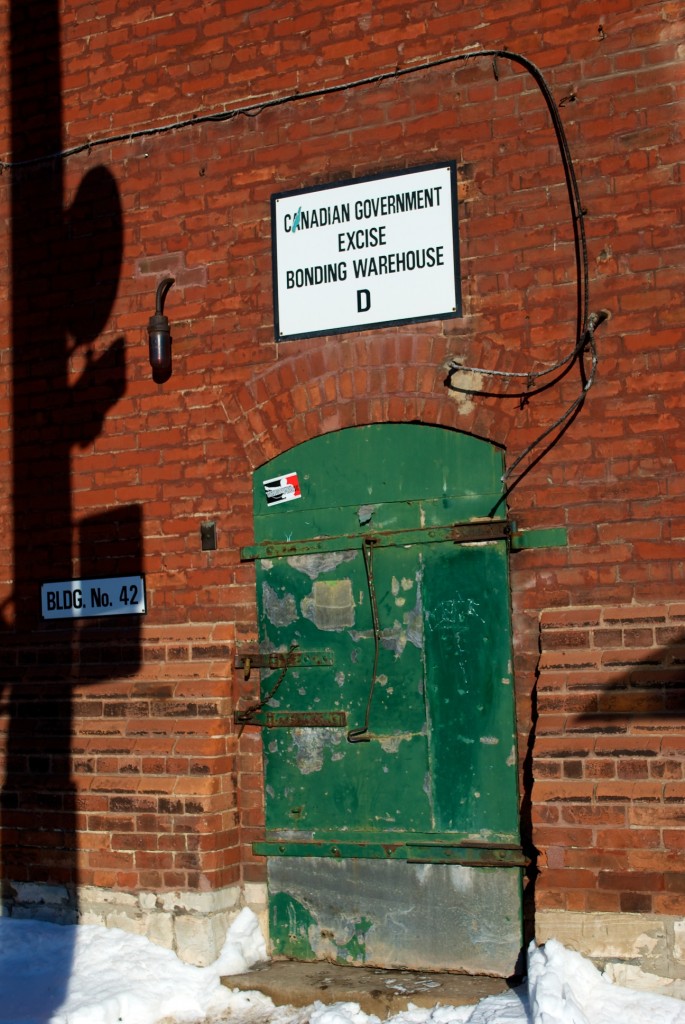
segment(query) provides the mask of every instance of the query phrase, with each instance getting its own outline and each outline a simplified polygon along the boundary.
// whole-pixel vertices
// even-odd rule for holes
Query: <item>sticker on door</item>
[[[267,505],[270,506],[287,502],[301,498],[301,493],[297,473],[290,473],[279,477],[269,479],[264,481],[264,488],[266,497]]]

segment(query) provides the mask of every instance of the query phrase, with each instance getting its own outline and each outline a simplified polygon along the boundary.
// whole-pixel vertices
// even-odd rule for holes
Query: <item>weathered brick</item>
[[[682,217],[678,183],[685,152],[677,140],[679,22],[650,0],[599,37],[593,10],[514,0],[505,6],[435,3],[430,13],[389,0],[371,14],[355,2],[264,4],[174,1],[153,19],[97,0],[86,7],[69,0],[61,6],[63,118],[59,145],[97,144],[63,160],[58,210],[46,210],[47,189],[34,190],[43,235],[22,278],[27,295],[10,294],[12,244],[0,248],[0,305],[22,323],[22,336],[39,337],[49,308],[52,322],[68,325],[84,296],[66,273],[77,264],[80,225],[87,225],[88,254],[105,217],[103,204],[71,205],[87,172],[100,164],[113,170],[124,220],[119,286],[108,321],[56,353],[13,362],[6,341],[0,348],[0,429],[8,455],[0,468],[0,526],[8,541],[0,558],[3,607],[25,621],[40,581],[89,562],[83,533],[90,518],[125,504],[141,513],[87,571],[114,575],[126,545],[147,573],[148,613],[140,632],[114,623],[106,636],[51,632],[3,644],[2,683],[79,685],[72,724],[76,802],[97,822],[83,879],[92,884],[184,887],[200,878],[262,879],[263,867],[247,845],[264,819],[256,735],[235,736],[227,694],[253,699],[231,675],[234,637],[255,637],[256,611],[252,569],[239,565],[238,547],[252,542],[251,469],[316,434],[371,422],[413,420],[477,434],[504,447],[508,463],[565,412],[583,387],[577,367],[524,404],[444,392],[444,368],[457,350],[467,364],[526,372],[557,360],[575,345],[575,267],[571,220],[559,158],[541,95],[504,59],[457,59],[443,67],[418,66],[448,55],[445,40],[465,38],[477,13],[483,45],[535,53],[562,108],[581,182],[590,260],[590,305],[611,304],[614,319],[598,330],[599,375],[574,421],[509,495],[509,511],[522,527],[567,525],[568,546],[515,553],[511,559],[518,731],[526,735],[537,671],[536,769],[533,820],[560,833],[545,844],[564,853],[575,846],[567,828],[612,830],[627,857],[637,835],[662,827],[667,849],[681,849],[683,600],[682,556],[685,534],[683,411]],[[270,193],[451,158],[458,159],[464,319],[276,344],[272,335]],[[683,913],[678,870],[669,873],[669,894],[597,889],[591,835],[582,834],[574,868],[542,868],[540,905],[582,910]],[[166,272],[177,278],[167,304],[174,331],[174,377],[168,387],[151,387],[144,334],[158,280]],[[125,389],[102,413],[95,407],[109,385],[76,386],[118,336],[125,338]],[[17,154],[39,151],[49,67],[41,51],[25,91],[27,139],[15,138]],[[242,813],[242,836],[217,827],[210,847],[161,846],[195,834],[209,801],[221,797]],[[133,850],[124,862],[98,859],[108,817],[122,844],[130,833],[157,836],[158,850]],[[19,511],[12,551],[11,455],[36,479],[31,506]],[[199,551],[198,523],[210,517],[218,524],[220,548],[211,554]],[[1,222],[12,223],[10,174],[0,177]],[[70,489],[67,523],[57,521],[66,468]],[[13,596],[13,562],[32,578]],[[168,836],[165,815],[182,816],[182,835]],[[23,413],[12,437],[13,393],[22,396]],[[202,124],[202,115],[237,111],[250,112]],[[0,120],[10,139],[10,112],[6,102]],[[56,265],[66,271],[47,293]],[[46,40],[29,35],[26,53]],[[64,251],[64,224],[75,249]]]

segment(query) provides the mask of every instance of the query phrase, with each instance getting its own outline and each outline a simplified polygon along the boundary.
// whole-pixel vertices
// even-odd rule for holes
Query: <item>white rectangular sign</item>
[[[136,575],[112,578],[93,579],[46,583],[41,586],[41,602],[43,619],[94,617],[92,616],[144,614],[146,610],[144,576]]]
[[[456,165],[452,162],[272,196],[272,228],[274,295],[276,340],[281,340],[457,316],[461,315],[456,202]]]

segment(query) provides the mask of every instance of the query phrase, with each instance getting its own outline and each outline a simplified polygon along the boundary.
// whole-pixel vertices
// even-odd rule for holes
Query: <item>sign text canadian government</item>
[[[456,171],[453,162],[314,189],[272,196],[272,223],[276,333],[278,340],[460,315],[456,205]]]

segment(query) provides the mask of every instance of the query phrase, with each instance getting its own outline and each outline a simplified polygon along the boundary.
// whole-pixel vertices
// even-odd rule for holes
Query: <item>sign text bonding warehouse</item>
[[[272,196],[275,322],[277,339],[311,336],[398,323],[460,316],[460,300],[456,206],[456,169],[453,162],[328,186]]]

